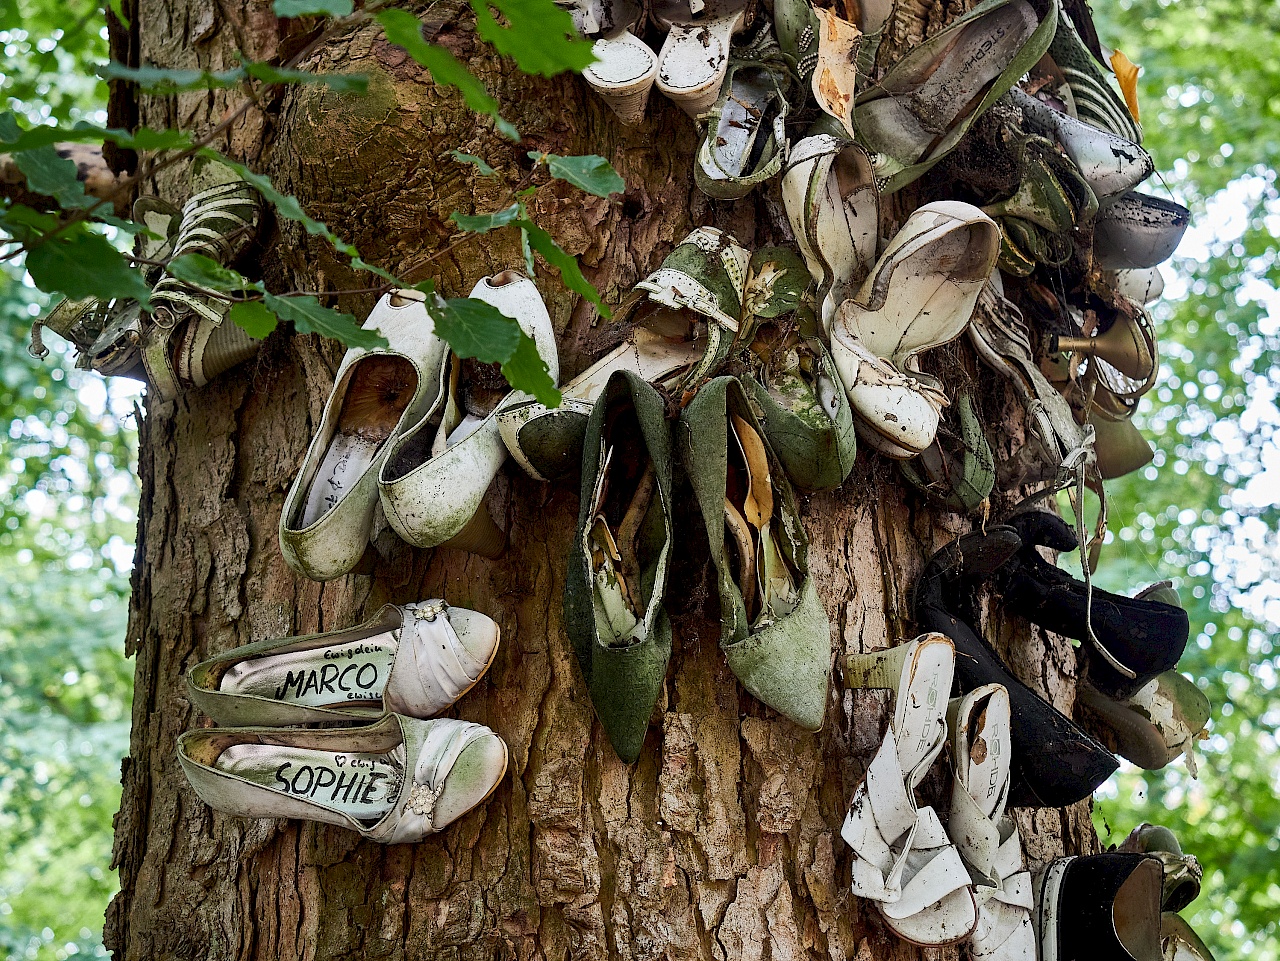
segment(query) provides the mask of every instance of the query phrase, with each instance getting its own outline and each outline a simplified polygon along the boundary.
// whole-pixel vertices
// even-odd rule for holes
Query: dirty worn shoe
[[[1041,961],[1161,961],[1161,864],[1157,858],[1143,854],[1108,852],[1103,854],[1056,859],[1042,869],[1035,878],[1036,902],[1035,918]]]

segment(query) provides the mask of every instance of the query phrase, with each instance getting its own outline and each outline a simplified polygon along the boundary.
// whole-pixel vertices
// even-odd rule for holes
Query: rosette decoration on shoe
[[[525,392],[511,391],[498,367],[460,358],[447,349],[428,378],[437,386],[434,402],[412,426],[397,434],[377,476],[381,502],[390,525],[402,539],[417,547],[448,546],[493,558],[505,549],[505,533],[494,523],[483,503],[484,496],[507,456],[497,419],[503,410],[531,399]],[[469,296],[485,302],[518,323],[523,333],[532,338],[553,382],[558,382],[558,357],[551,320],[534,283],[522,275],[510,270],[479,280]]]
[[[384,605],[372,619],[351,628],[319,634],[268,640],[238,647],[197,664],[187,675],[187,692],[192,703],[219,724],[237,726],[276,726],[368,720],[386,711],[427,719],[447,709],[477,683],[496,657],[500,636],[499,626],[486,615],[434,599],[405,605]]]
[[[617,370],[608,379],[586,424],[579,519],[569,557],[564,602],[565,625],[600,723],[620,759],[630,764],[639,757],[655,702],[661,690],[671,649],[671,627],[663,605],[672,539],[672,443],[663,400],[656,390],[637,374]]]
[[[582,459],[582,439],[588,417],[602,388],[614,372],[624,370],[678,396],[695,389],[726,360],[739,330],[743,294],[752,254],[729,235],[709,226],[695,229],[663,261],[659,268],[634,287],[615,312],[615,323],[633,327],[627,341],[591,365],[563,388],[561,406],[551,410],[530,397],[504,404],[497,416],[500,433],[511,455],[537,480],[555,480],[576,470]]]
[[[384,294],[367,318],[363,328],[379,330],[389,341],[385,348],[347,350],[340,365],[319,426],[307,450],[300,469],[285,498],[279,524],[280,549],[290,568],[316,581],[340,577],[356,566],[368,545],[378,500],[377,475],[398,433],[439,402],[439,368],[449,348],[436,334],[422,294],[408,289]]]
[[[948,201],[928,204],[913,212],[876,264],[857,295],[839,306],[831,331],[832,356],[852,406],[861,437],[887,456],[904,459],[916,456],[933,442],[942,409],[949,403],[940,380],[920,370],[918,354],[956,339],[968,326],[979,294],[996,265],[1000,233],[995,223],[973,205]]]
[[[951,638],[959,655],[956,664],[956,687],[961,694],[992,683],[1006,687],[1011,705],[1011,804],[1062,807],[1087,797],[1118,768],[1116,757],[1013,675],[994,650],[970,625],[953,613],[961,593],[967,593],[973,579],[992,574],[1016,552],[1022,544],[1013,528],[992,525],[984,531],[963,535],[937,552],[924,567],[915,589],[914,603],[916,619],[920,626]]]
[[[955,649],[945,636],[929,633],[890,649],[847,657],[845,682],[852,688],[893,690],[893,712],[884,738],[855,793],[840,835],[853,851],[852,894],[872,901],[893,933],[915,944],[935,946],[957,943],[972,934],[979,920],[970,874],[932,807],[918,807],[913,792],[941,751],[947,736],[945,716],[955,663]]]
[[[705,524],[720,599],[721,646],[729,666],[748,692],[807,731],[820,730],[825,712],[831,665],[830,625],[808,569],[808,543],[793,492],[737,379],[721,376],[704,385],[682,413],[678,427],[680,453]]]
[[[354,831],[364,838],[388,844],[413,843],[450,825],[491,796],[506,772],[508,755],[505,742],[486,726],[448,718],[421,720],[390,713],[371,725],[325,729],[298,729],[259,727],[203,729],[184,733],[177,741],[177,757],[195,793],[214,810],[237,817],[292,818],[334,824]]]

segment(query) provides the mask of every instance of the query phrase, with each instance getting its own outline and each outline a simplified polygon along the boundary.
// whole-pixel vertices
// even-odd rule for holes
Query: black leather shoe
[[[1162,870],[1159,859],[1143,854],[1110,852],[1096,855],[1058,859],[1046,866],[1036,879],[1036,908],[1034,915],[1040,946],[1040,961],[1161,961],[1161,909]]]
[[[1062,807],[1089,796],[1119,765],[1115,757],[1054,707],[1012,675],[996,653],[971,626],[949,610],[949,596],[962,587],[961,578],[980,578],[992,574],[1022,546],[1014,529],[996,526],[960,537],[939,551],[926,565],[915,588],[915,615],[920,631],[940,631],[954,642],[956,653],[955,684],[961,694],[988,683],[1000,683],[1008,689],[1011,703],[1013,755],[1010,805]]]
[[[1035,547],[1042,546],[1061,551],[1072,551],[1079,545],[1076,536],[1059,516],[1037,510],[1013,516],[1008,523],[1021,539],[1023,547],[994,576],[1006,607],[1052,632],[1082,641],[1088,664],[1087,682],[1101,693],[1120,700],[1128,698],[1149,681],[1176,666],[1189,638],[1189,619],[1183,608],[1143,596],[1125,597],[1095,587],[1092,592],[1092,625],[1096,642],[1089,642],[1086,618],[1088,603],[1085,583],[1041,558]]]

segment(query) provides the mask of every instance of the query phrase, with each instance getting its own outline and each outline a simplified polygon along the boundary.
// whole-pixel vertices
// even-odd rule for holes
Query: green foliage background
[[[1155,308],[1163,358],[1160,381],[1139,412],[1140,423],[1160,449],[1153,467],[1109,486],[1114,539],[1104,553],[1100,581],[1125,592],[1162,577],[1174,578],[1192,615],[1194,637],[1181,666],[1202,685],[1215,705],[1212,735],[1199,752],[1200,780],[1192,781],[1181,764],[1148,775],[1126,766],[1098,796],[1096,819],[1104,843],[1116,843],[1142,819],[1168,824],[1206,867],[1204,894],[1186,913],[1220,958],[1276,961],[1280,900],[1280,766],[1275,627],[1280,621],[1280,488],[1275,395],[1280,387],[1280,206],[1275,183],[1280,144],[1280,6],[1269,0],[1121,0],[1095,5],[1100,36],[1144,67],[1140,89],[1146,144],[1163,168],[1168,189],[1191,206],[1199,222],[1163,303]],[[131,468],[134,433],[127,403],[54,353],[43,365],[27,356],[25,334],[45,300],[8,261],[0,274],[0,437],[0,853],[0,949],[6,958],[42,959],[101,954],[102,912],[116,885],[110,862],[111,819],[119,803],[119,760],[126,751],[132,669],[122,652],[136,493]],[[7,58],[0,85],[8,107],[30,124],[87,120],[100,124],[104,88],[93,68],[107,58],[100,8],[83,0],[0,0],[0,38]]]

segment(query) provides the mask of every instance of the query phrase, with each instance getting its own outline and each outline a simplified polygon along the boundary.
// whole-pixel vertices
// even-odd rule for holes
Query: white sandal
[[[366,727],[322,729],[211,728],[187,732],[178,739],[177,756],[191,785],[202,800],[217,811],[239,817],[297,818],[339,825],[377,842],[390,844],[414,842],[442,830],[489,797],[505,775],[508,757],[506,745],[493,731],[480,725],[455,719],[420,720],[391,714]]]
[[[874,901],[890,930],[914,944],[938,946],[956,943],[972,933],[978,919],[970,876],[932,807],[917,807],[913,791],[941,751],[946,738],[945,712],[954,672],[955,651],[951,640],[940,634],[927,634],[888,650],[847,657],[846,674],[848,686],[894,690],[894,711],[888,731],[854,796],[840,835],[854,852],[851,889],[854,895]]]

